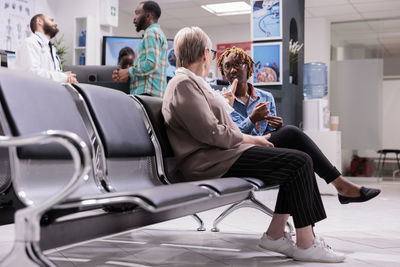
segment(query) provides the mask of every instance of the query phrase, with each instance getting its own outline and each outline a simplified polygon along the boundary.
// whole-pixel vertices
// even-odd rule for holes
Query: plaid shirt
[[[163,98],[167,82],[166,78],[167,60],[167,53],[168,45],[167,40],[159,25],[157,24],[152,24],[144,31],[142,40],[139,45],[136,59],[133,67],[129,68],[130,82],[130,91],[131,95],[146,94]]]

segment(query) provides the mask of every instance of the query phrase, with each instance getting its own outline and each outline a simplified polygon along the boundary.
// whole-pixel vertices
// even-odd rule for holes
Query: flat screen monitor
[[[118,59],[119,51],[123,48],[128,46],[134,50],[137,55],[137,49],[142,38],[136,37],[128,37],[108,36],[104,36],[103,39],[102,62],[103,66],[104,65],[118,66]],[[168,52],[167,73],[167,77],[171,77],[174,76],[176,67],[175,66],[175,58],[173,48],[173,40],[168,39]]]
[[[9,64],[11,60],[15,58],[15,52],[6,50],[0,50],[0,66],[3,67],[9,67],[7,66],[11,64]]]

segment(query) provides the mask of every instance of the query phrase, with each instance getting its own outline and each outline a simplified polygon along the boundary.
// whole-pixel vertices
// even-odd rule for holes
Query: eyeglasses
[[[209,52],[211,52],[213,56],[212,55],[212,60],[215,60],[216,59],[217,51],[216,51],[212,49],[206,48]]]
[[[244,64],[243,62],[235,62],[232,64],[227,63],[223,65],[223,70],[227,72],[231,70],[232,67],[236,69],[240,69]]]

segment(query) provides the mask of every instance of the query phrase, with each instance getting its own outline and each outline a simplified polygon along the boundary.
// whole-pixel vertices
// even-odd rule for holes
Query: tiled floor
[[[269,217],[256,210],[250,209],[243,209],[235,212],[220,224],[221,232],[217,233],[193,231],[197,226],[190,217],[183,218],[151,226],[126,233],[89,242],[76,246],[59,249],[45,252],[49,258],[59,266],[191,266],[325,266],[319,263],[307,263],[297,262],[278,254],[260,249],[257,245],[259,238],[269,222]],[[329,219],[318,223],[315,230],[317,234],[323,237],[334,249],[345,253],[347,257],[346,261],[334,266],[380,266],[385,267],[400,266],[400,182],[384,182],[377,184],[367,184],[383,189],[382,193],[375,199],[367,203],[359,204],[340,205],[336,196],[322,196]],[[14,234],[12,225],[0,227],[0,259],[11,249]],[[211,229],[212,221],[223,209],[222,208],[199,214],[205,221],[207,229]],[[257,195],[259,199],[273,207],[276,192],[268,192]]]

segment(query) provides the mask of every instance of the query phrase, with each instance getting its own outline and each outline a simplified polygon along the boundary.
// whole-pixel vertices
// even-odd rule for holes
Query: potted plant
[[[65,57],[67,53],[67,48],[64,44],[64,33],[59,39],[55,38],[54,39],[54,45],[57,50],[57,54],[60,60],[61,70],[65,69],[64,68],[64,64],[66,60]]]
[[[292,39],[289,42],[289,72],[289,82],[292,83],[293,83],[293,75],[294,67],[298,60],[298,56],[300,52],[303,47],[303,44],[299,44],[297,40],[295,43]]]

